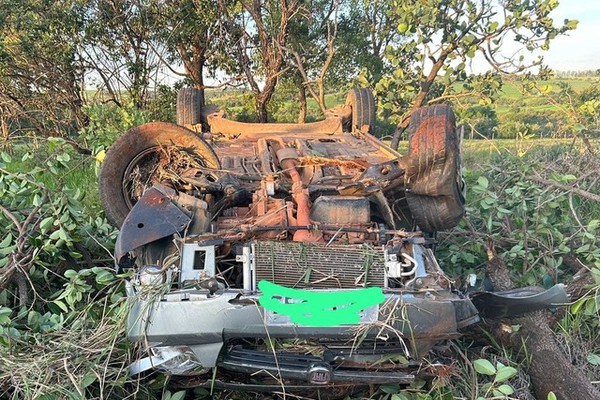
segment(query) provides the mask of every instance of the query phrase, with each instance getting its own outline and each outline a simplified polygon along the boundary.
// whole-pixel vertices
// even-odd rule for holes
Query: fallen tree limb
[[[493,331],[498,339],[506,346],[512,348],[523,362],[527,362],[528,372],[532,382],[535,395],[537,399],[544,400],[548,398],[548,393],[553,392],[559,400],[567,400],[600,399],[600,393],[584,375],[581,370],[575,367],[565,355],[555,340],[555,336],[550,326],[547,312],[537,312],[507,321],[489,321],[494,327]],[[493,244],[488,244],[488,254],[489,262],[485,265],[486,273],[492,282],[496,290],[507,290],[515,288],[510,273],[504,262],[496,255]],[[521,326],[515,333],[505,328],[507,326]]]
[[[551,186],[565,191],[571,193],[577,194],[577,195],[582,197],[593,201],[600,202],[600,196],[590,192],[569,185],[563,184],[537,176],[523,176],[527,179],[547,186]]]
[[[29,270],[33,264],[33,256],[34,250],[30,242],[30,235],[31,231],[37,229],[41,218],[39,206],[30,211],[22,223],[17,216],[0,204],[0,212],[12,222],[16,229],[16,236],[14,240],[15,248],[9,255],[9,259],[6,265],[0,269],[0,290],[3,290],[13,283],[15,283],[18,292],[19,306],[24,307],[29,303],[29,289],[26,277]],[[45,192],[40,202],[43,202],[47,199]]]

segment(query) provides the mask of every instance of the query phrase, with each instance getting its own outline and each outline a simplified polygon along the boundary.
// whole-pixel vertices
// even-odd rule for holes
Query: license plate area
[[[271,311],[273,310],[264,309],[264,323],[268,326],[303,326],[291,321],[291,317],[289,315],[281,314]],[[359,318],[359,322],[355,324],[345,324],[341,326],[350,326],[363,324],[374,323],[378,320],[379,310],[379,304],[367,307],[367,308],[358,312]],[[300,302],[302,300],[287,298],[281,298],[280,301],[286,304],[292,304]],[[332,324],[331,327],[340,326]]]

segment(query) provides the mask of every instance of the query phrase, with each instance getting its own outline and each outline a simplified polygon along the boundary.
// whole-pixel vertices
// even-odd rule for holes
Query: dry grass
[[[138,390],[136,383],[127,379],[127,368],[132,359],[132,352],[126,340],[125,323],[127,305],[124,300],[119,304],[110,306],[106,298],[100,315],[96,315],[98,304],[89,307],[77,313],[72,313],[65,322],[63,329],[39,334],[22,335],[20,339],[14,340],[10,346],[0,346],[0,397],[16,399],[101,398],[134,398]]]

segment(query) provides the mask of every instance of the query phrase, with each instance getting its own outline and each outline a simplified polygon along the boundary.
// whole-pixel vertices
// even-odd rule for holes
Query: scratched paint
[[[350,324],[356,324],[360,322],[360,311],[372,306],[383,303],[385,298],[381,289],[376,287],[354,290],[327,292],[321,292],[293,289],[278,285],[268,281],[262,280],[257,284],[262,293],[258,302],[266,309],[289,317],[292,322],[302,325],[317,326],[336,326]],[[282,303],[282,299],[292,299],[290,303]]]

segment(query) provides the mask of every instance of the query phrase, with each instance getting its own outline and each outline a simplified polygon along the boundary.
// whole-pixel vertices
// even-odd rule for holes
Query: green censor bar
[[[315,292],[288,288],[263,280],[257,284],[262,293],[259,299],[260,305],[266,309],[280,314],[289,316],[291,321],[297,324],[312,326],[335,326],[349,324],[356,324],[360,322],[360,311],[384,302],[385,298],[381,288],[376,287],[361,289],[330,292]]]

